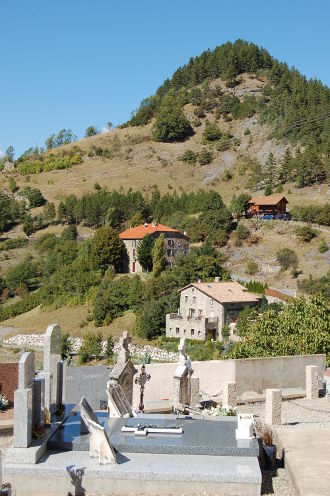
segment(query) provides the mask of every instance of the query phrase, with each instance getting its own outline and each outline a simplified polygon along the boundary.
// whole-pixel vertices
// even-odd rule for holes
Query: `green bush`
[[[216,123],[211,123],[207,120],[202,136],[202,140],[204,144],[211,142],[219,140],[221,138],[222,134],[219,128]]]
[[[330,205],[328,204],[323,206],[315,205],[310,204],[305,206],[295,206],[291,208],[290,213],[293,220],[308,222],[313,222],[322,225],[330,226]]]
[[[38,160],[24,160],[18,163],[18,172],[23,175],[35,174],[43,172],[48,172],[53,170],[57,170],[70,169],[73,165],[80,164],[82,160],[81,152],[74,149],[68,153],[60,152],[62,153],[53,153],[45,155],[41,155]]]
[[[291,249],[287,248],[282,248],[284,249],[280,249],[277,253],[277,260],[280,264],[282,270],[286,270],[291,267],[294,269],[296,269],[298,262],[298,258],[296,253]]]
[[[27,286],[27,287],[31,286],[35,279],[37,275],[37,268],[30,258],[26,258],[26,259],[8,270],[6,278],[8,288],[12,291],[15,291],[19,286],[23,284]]]
[[[206,149],[202,149],[198,156],[198,160],[200,165],[206,165],[212,162],[213,158],[213,156],[211,152]]]
[[[34,208],[42,205],[46,202],[40,190],[36,188],[32,188],[28,186],[29,187],[25,187],[21,192],[21,195],[25,197],[29,202],[30,208]]]
[[[311,274],[308,278],[298,281],[298,286],[299,290],[311,295],[321,293],[328,303],[330,300],[330,269],[327,274],[319,278],[313,278]]]
[[[111,358],[112,358],[114,351],[114,341],[112,337],[113,336],[108,336],[107,340],[106,341],[106,345],[105,354],[108,360]]]
[[[322,254],[327,252],[328,250],[328,245],[325,240],[322,240],[319,246],[319,252]]]
[[[152,128],[152,136],[155,141],[168,142],[183,141],[195,133],[192,128],[189,121],[184,114],[182,110],[176,107],[167,106],[162,108],[157,115],[155,122]]]
[[[199,107],[194,110],[194,115],[195,113],[196,117],[200,118],[204,118],[206,114],[205,113],[204,109],[200,107]]]
[[[40,305],[43,299],[43,294],[40,290],[30,294],[26,295],[23,299],[14,304],[5,306],[6,307],[0,306],[0,322],[16,316],[27,312]]]
[[[192,165],[194,165],[197,161],[197,154],[193,151],[189,149],[187,149],[180,158],[180,160],[188,163]]]
[[[87,331],[83,337],[83,341],[78,354],[79,358],[79,362],[82,364],[86,363],[92,359],[92,355],[98,358],[102,351],[102,334],[100,330],[95,332],[91,331]]]
[[[61,359],[64,360],[68,361],[70,358],[70,354],[72,350],[72,343],[69,332],[65,332],[67,333],[62,334],[61,339]]]
[[[236,233],[237,239],[242,240],[243,240],[247,239],[250,235],[250,231],[247,226],[246,226],[240,222],[237,227],[236,229]]]
[[[246,263],[245,272],[249,275],[255,275],[259,270],[259,268],[257,264],[254,260],[251,260]]]
[[[309,226],[301,226],[297,228],[296,233],[300,240],[307,243],[311,241],[313,238],[317,236],[318,232]]]
[[[28,239],[21,237],[16,238],[8,239],[2,242],[0,242],[0,251],[8,251],[8,250],[20,248],[24,246],[28,243]]]
[[[244,133],[244,135],[250,135],[251,133],[250,129],[249,128],[245,128]]]

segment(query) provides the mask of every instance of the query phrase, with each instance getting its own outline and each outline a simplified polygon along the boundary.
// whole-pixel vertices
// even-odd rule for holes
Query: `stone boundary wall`
[[[177,362],[179,356],[177,352],[168,351],[147,345],[141,346],[130,344],[129,349],[131,354],[141,358],[143,358],[147,353],[153,360],[167,362]],[[44,334],[20,334],[4,340],[2,344],[9,346],[17,346],[23,348],[43,348],[44,344]],[[75,354],[78,352],[82,344],[82,338],[70,338],[72,343],[72,350]],[[118,342],[114,346],[114,353],[118,352],[120,346]],[[106,341],[102,341],[102,347],[104,353],[106,346]]]
[[[4,394],[9,401],[9,406],[13,406],[14,398],[14,393],[18,386],[18,367],[19,365],[17,361],[12,363],[0,363],[0,383],[1,387],[0,392]]]
[[[237,382],[238,395],[250,391],[260,393],[267,388],[300,388],[305,389],[305,366],[310,365],[318,365],[319,373],[323,377],[326,366],[325,355],[319,355],[288,356],[226,360],[219,360],[199,362],[191,362],[194,373],[192,377],[200,377],[200,388],[205,399],[219,396],[222,392],[224,382]],[[147,384],[145,390],[145,401],[158,401],[163,399],[172,398],[173,375],[177,364],[173,363],[146,364],[146,372],[151,374],[151,379]],[[138,404],[139,387],[134,384],[133,397],[133,405]]]

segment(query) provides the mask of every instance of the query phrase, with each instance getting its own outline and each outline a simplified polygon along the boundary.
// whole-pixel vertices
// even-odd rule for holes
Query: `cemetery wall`
[[[0,386],[1,384],[0,392],[4,394],[11,404],[13,404],[14,398],[14,393],[18,386],[18,362],[14,363],[0,363]]]
[[[322,376],[326,366],[325,355],[306,355],[304,356],[290,356],[228,360],[220,360],[197,362],[192,362],[192,367],[194,371],[193,377],[200,377],[200,388],[204,395],[216,396],[222,392],[224,382],[236,382],[239,394],[249,391],[261,392],[267,388],[293,388],[300,387],[305,389],[305,366],[310,365],[317,365]],[[147,384],[145,390],[145,401],[155,401],[172,397],[173,377],[177,364],[173,363],[151,363],[146,366],[146,372],[151,374],[151,379]],[[139,405],[139,386],[134,384],[133,397],[133,406]]]

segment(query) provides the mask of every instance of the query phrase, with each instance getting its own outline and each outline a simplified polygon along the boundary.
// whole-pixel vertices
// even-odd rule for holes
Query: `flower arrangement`
[[[7,409],[8,405],[8,400],[4,394],[0,393],[0,411],[3,411]]]
[[[255,424],[255,428],[257,433],[262,440],[265,445],[268,446],[272,446],[274,445],[273,432],[270,426],[262,422],[258,419],[256,419]]]
[[[226,407],[216,407],[206,408],[202,410],[202,413],[205,414],[213,416],[236,416],[237,414],[236,408],[232,408],[228,406]]]

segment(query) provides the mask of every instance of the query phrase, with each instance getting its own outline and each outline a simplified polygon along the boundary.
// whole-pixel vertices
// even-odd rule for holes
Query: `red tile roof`
[[[257,296],[247,291],[245,287],[237,282],[212,282],[208,283],[193,283],[187,286],[183,289],[193,286],[202,292],[220,303],[251,302],[258,302],[260,298]]]
[[[283,195],[277,194],[279,195],[260,196],[256,196],[251,198],[249,202],[249,204],[265,205],[276,205],[283,199],[288,203],[286,199]]]
[[[146,234],[153,234],[157,232],[162,233],[171,232],[175,233],[179,233],[188,238],[184,234],[177,230],[161,224],[154,225],[150,223],[149,224],[141,225],[131,228],[119,234],[120,239],[143,239]]]

